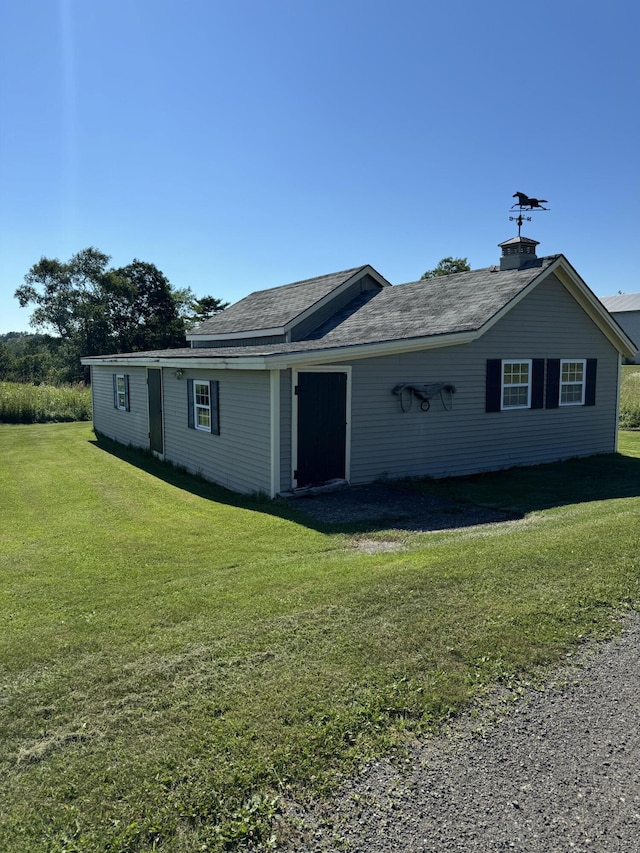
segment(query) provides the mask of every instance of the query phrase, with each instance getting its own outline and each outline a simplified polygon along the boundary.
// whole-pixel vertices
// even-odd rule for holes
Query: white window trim
[[[583,358],[568,358],[560,360],[559,391],[559,398],[558,402],[560,407],[573,406],[584,406],[586,393],[586,382],[587,360]],[[576,382],[562,382],[563,367],[565,364],[582,364],[581,400],[562,401],[562,396],[563,386],[573,386],[579,384]]]
[[[116,374],[116,387],[117,409],[121,411],[127,411],[127,382],[125,374]],[[122,382],[122,391],[120,388],[120,379]]]
[[[211,387],[209,381],[194,379],[193,384],[194,429],[211,433],[211,421],[212,417],[211,404]],[[209,400],[209,405],[200,404],[197,402],[198,396],[197,386],[206,386],[206,395]],[[209,425],[207,426],[199,424],[198,411],[208,411]]]
[[[533,359],[515,359],[502,359],[501,364],[501,390],[500,403],[502,411],[509,411],[519,409],[531,409],[532,385]],[[504,405],[504,396],[505,388],[525,387],[525,383],[505,385],[504,378],[505,373],[504,368],[510,364],[528,364],[527,398],[527,403],[519,405]]]

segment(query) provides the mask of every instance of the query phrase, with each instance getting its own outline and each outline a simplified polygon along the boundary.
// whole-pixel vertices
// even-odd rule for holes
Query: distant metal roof
[[[606,297],[600,297],[600,300],[610,313],[633,311],[640,311],[640,293],[632,294],[618,294]]]

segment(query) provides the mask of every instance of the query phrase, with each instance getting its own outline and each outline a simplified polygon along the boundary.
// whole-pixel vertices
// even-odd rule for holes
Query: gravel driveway
[[[540,690],[531,690],[508,710],[498,698],[479,715],[466,715],[443,734],[413,748],[409,760],[400,768],[384,761],[375,763],[358,779],[345,783],[333,800],[310,811],[296,811],[304,829],[289,849],[309,853],[424,853],[510,851],[550,853],[554,851],[636,853],[640,848],[640,612],[627,616],[623,633],[613,641],[586,646]]]

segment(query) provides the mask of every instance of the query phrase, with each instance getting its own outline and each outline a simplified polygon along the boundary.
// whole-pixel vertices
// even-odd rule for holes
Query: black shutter
[[[486,366],[486,412],[496,412],[501,410],[502,363],[501,359],[488,359]]]
[[[112,374],[113,386],[113,405],[116,410],[118,407],[117,380],[117,374]]]
[[[560,359],[547,359],[547,376],[546,399],[546,408],[555,408],[559,407],[560,384]]]
[[[544,383],[545,359],[532,359],[532,382],[531,409],[538,409],[544,407]]]
[[[585,406],[591,406],[595,405],[596,399],[596,387],[597,365],[597,359],[587,359],[586,366],[585,404]]]
[[[218,381],[210,381],[209,385],[210,391],[211,419],[211,433],[218,435],[220,434],[219,406],[219,385]]]
[[[129,375],[125,373],[124,377],[125,393],[125,410],[130,412],[130,398],[129,387],[130,389],[129,380]]]
[[[187,387],[188,409],[188,427],[195,430],[194,409],[194,396],[193,379],[187,379]]]

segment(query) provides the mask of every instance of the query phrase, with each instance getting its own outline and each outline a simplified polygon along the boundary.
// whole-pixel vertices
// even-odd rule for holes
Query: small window
[[[129,376],[125,374],[113,374],[113,384],[114,408],[123,411],[130,411],[129,398]]]
[[[188,379],[187,384],[188,410],[188,424],[189,428],[220,435],[219,409],[219,381],[208,381]]]
[[[559,406],[584,405],[585,401],[586,359],[581,359],[573,360],[563,359],[560,362],[560,389]]]
[[[501,408],[506,409],[531,408],[531,359],[527,360],[502,360],[502,385]]]
[[[211,432],[211,399],[209,382],[204,382],[194,381],[194,423],[196,429]]]

